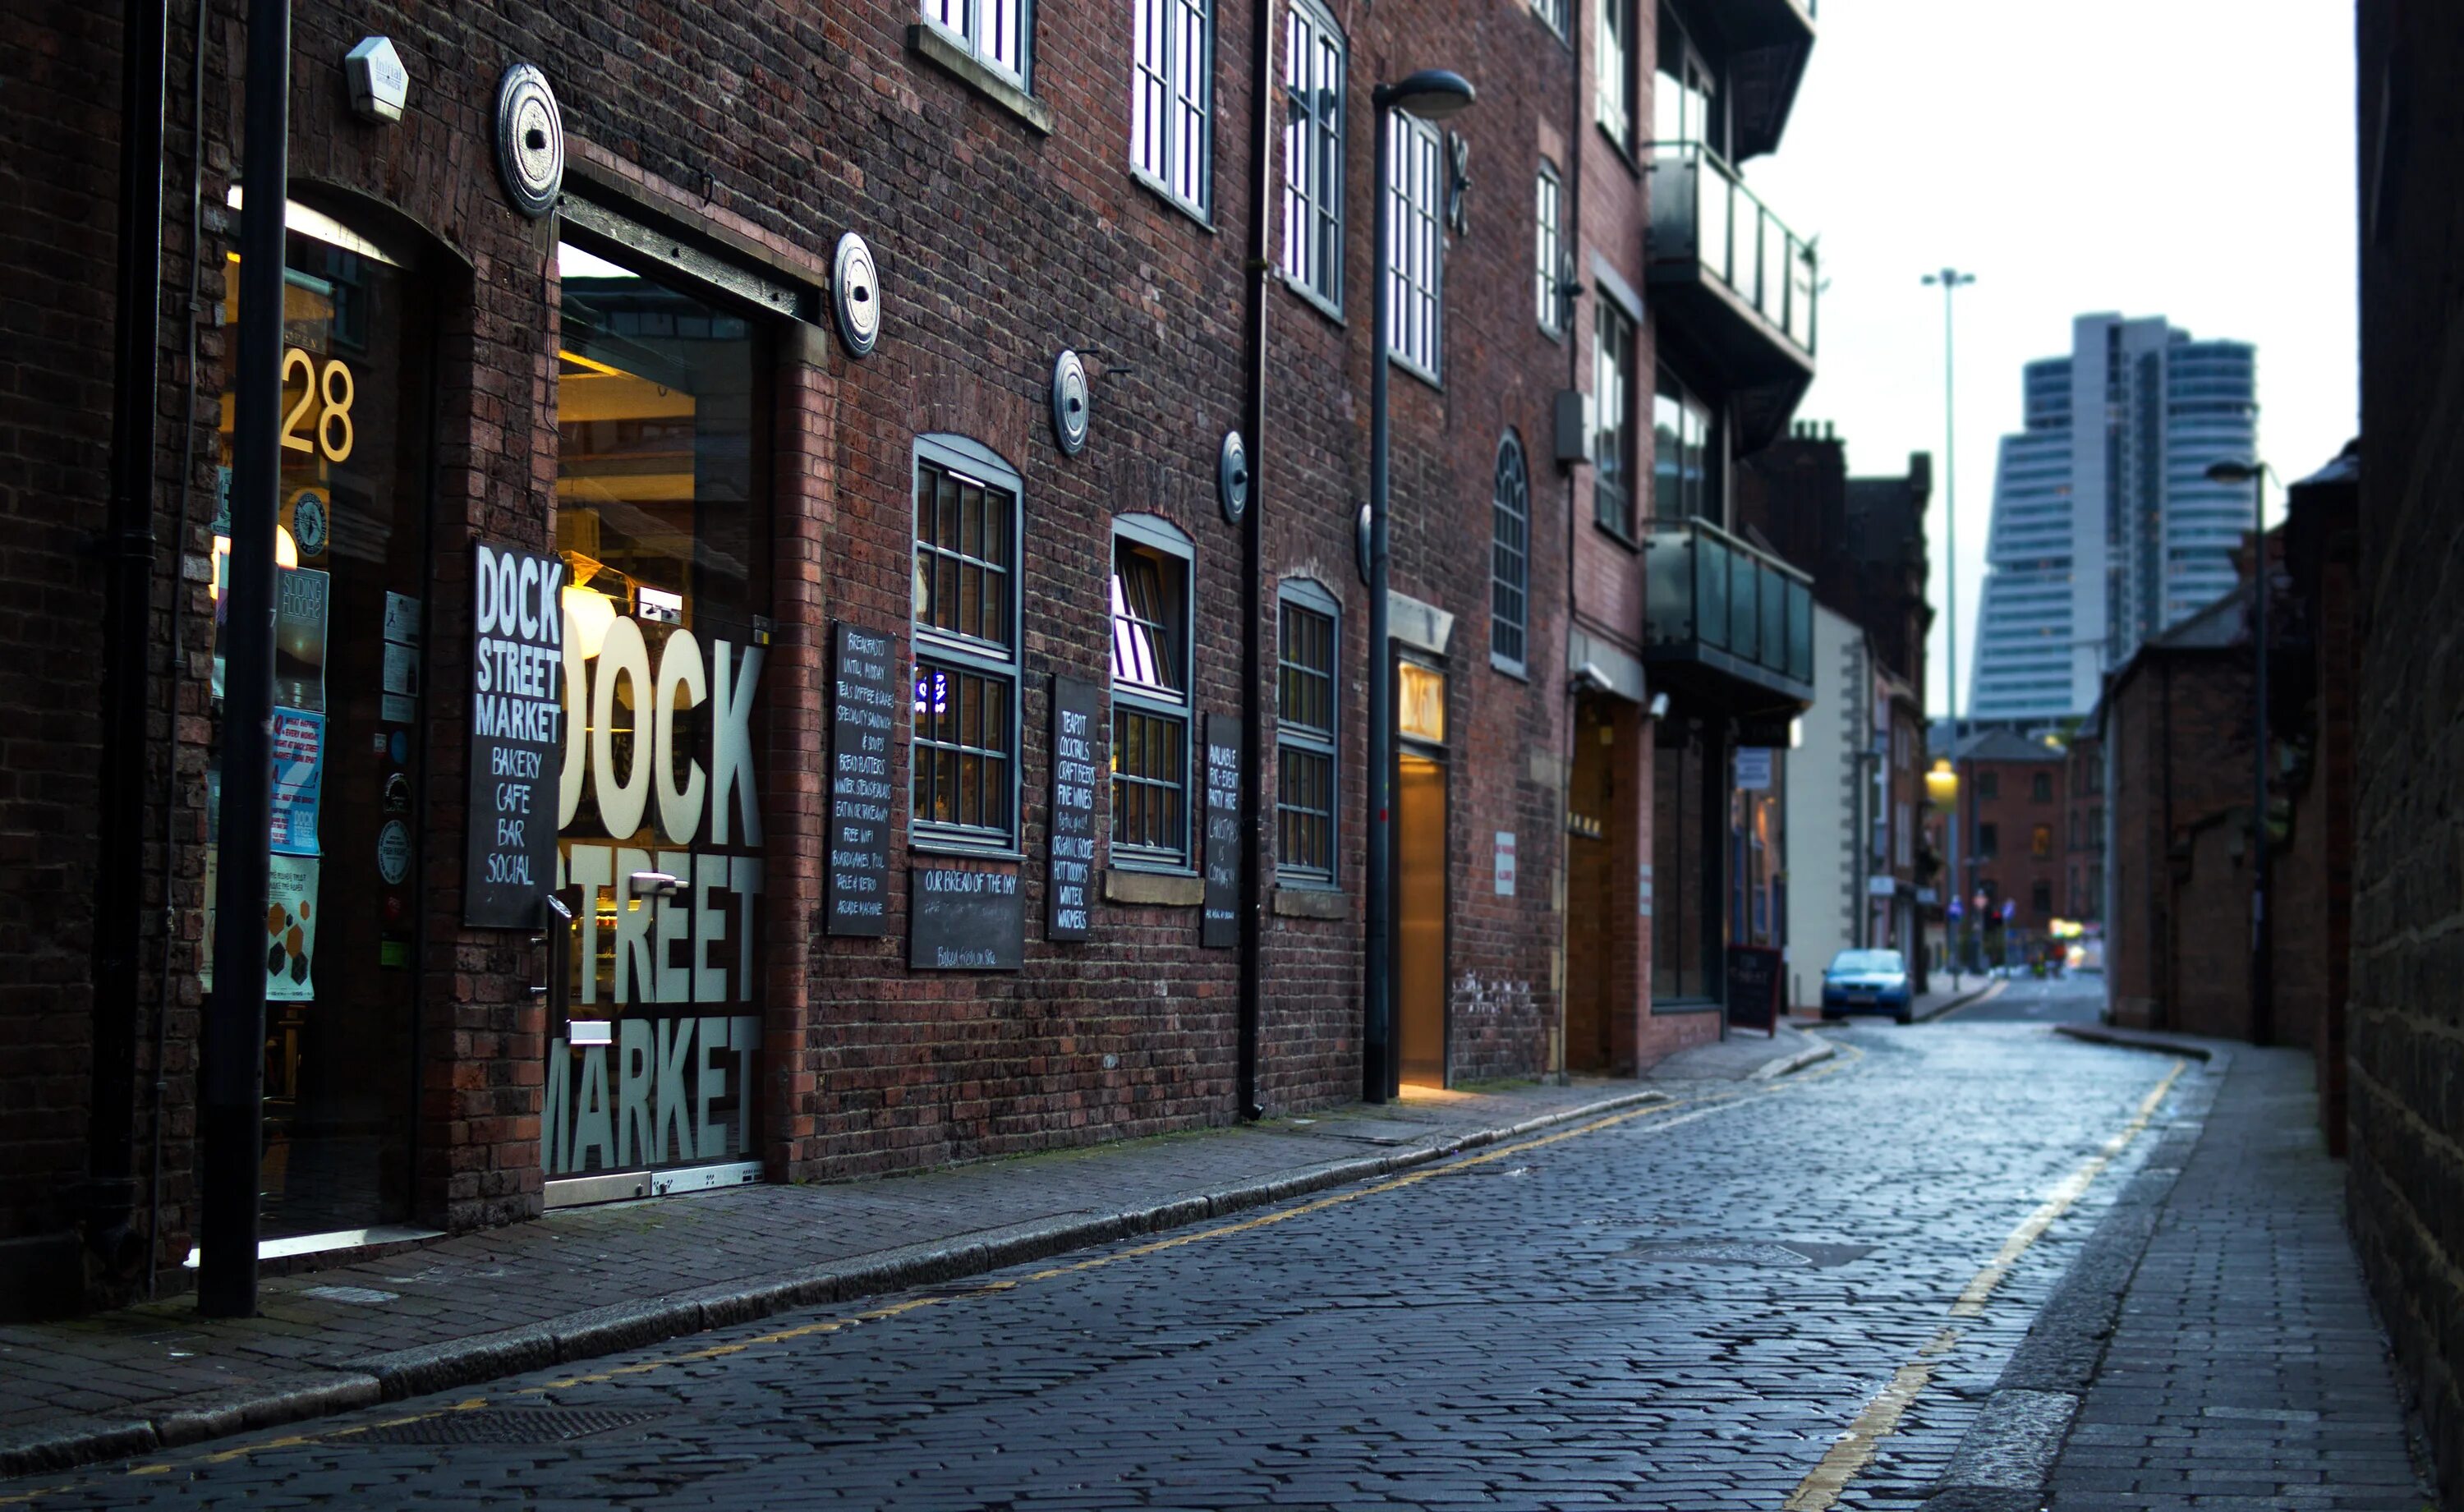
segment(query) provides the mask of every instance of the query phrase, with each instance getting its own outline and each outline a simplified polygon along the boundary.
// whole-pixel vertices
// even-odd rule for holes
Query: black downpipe
[[[135,1085],[139,1041],[150,603],[155,557],[153,476],[159,383],[166,7],[164,0],[130,0],[124,11],[116,324],[115,397],[111,465],[99,862],[95,905],[93,1061],[85,1224],[86,1247],[113,1277],[132,1270],[146,1241],[131,1222],[135,1202]]]
[[[1246,363],[1243,430],[1249,474],[1247,503],[1241,521],[1243,590],[1243,768],[1241,831],[1243,837],[1238,961],[1236,1103],[1240,1118],[1252,1120],[1264,1115],[1258,1088],[1265,868],[1270,838],[1259,794],[1271,776],[1265,770],[1263,623],[1262,471],[1266,384],[1268,297],[1267,224],[1271,191],[1271,118],[1276,93],[1271,55],[1276,7],[1265,0],[1253,0],[1250,139],[1252,191],[1247,254],[1248,300],[1244,356]]]
[[[261,936],[245,925],[265,908],[269,885],[270,729],[275,599],[274,548],[280,467],[278,437],[284,279],[291,11],[288,0],[249,0],[232,484],[231,498],[231,541],[226,596],[224,714],[215,976],[204,1035],[200,1130],[202,1138],[200,1312],[220,1318],[255,1315],[265,984]]]

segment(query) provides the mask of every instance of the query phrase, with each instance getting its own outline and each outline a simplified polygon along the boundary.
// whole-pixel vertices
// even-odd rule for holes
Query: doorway
[[[1444,765],[1430,756],[1407,751],[1398,754],[1396,778],[1394,986],[1400,1081],[1442,1087],[1446,1080],[1446,854],[1447,779]]]

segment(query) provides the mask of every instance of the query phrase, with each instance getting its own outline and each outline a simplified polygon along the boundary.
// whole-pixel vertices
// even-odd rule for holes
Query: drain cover
[[[1632,1253],[1655,1262],[1807,1268],[1836,1266],[1868,1255],[1873,1247],[1830,1243],[1738,1239],[1643,1241],[1633,1246]]]
[[[427,1445],[470,1444],[549,1444],[572,1440],[656,1420],[666,1414],[662,1412],[575,1408],[491,1408],[453,1413],[375,1428],[356,1436],[363,1442]]]

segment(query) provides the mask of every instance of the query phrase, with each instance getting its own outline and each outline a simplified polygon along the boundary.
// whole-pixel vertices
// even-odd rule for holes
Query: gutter
[[[1261,527],[1266,389],[1268,295],[1267,221],[1271,199],[1271,112],[1279,95],[1271,66],[1276,7],[1258,3],[1252,10],[1249,145],[1252,170],[1246,266],[1248,296],[1244,335],[1244,396],[1242,425],[1249,468],[1248,502],[1241,516],[1243,601],[1241,703],[1243,778],[1240,790],[1241,830],[1243,837],[1237,974],[1236,1115],[1244,1122],[1264,1115],[1258,1089],[1265,862],[1270,854],[1266,812],[1259,798],[1265,781],[1263,617],[1265,611]]]

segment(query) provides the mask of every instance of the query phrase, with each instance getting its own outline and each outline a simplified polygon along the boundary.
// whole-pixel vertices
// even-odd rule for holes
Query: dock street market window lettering
[[[559,795],[560,887],[576,895],[570,996],[552,1015],[542,1134],[548,1177],[745,1158],[753,1150],[763,987],[762,675],[770,638],[766,439],[768,342],[761,325],[663,272],[639,269],[569,243],[560,247],[558,553],[569,575],[561,590],[564,713]]]
[[[1339,316],[1343,293],[1343,186],[1346,55],[1344,36],[1328,11],[1311,0],[1294,0],[1287,12],[1285,83],[1287,112],[1284,139],[1285,187],[1281,267],[1290,284]]]
[[[1441,352],[1442,258],[1440,230],[1442,157],[1439,132],[1434,125],[1399,111],[1394,114],[1390,139],[1393,161],[1387,165],[1387,192],[1391,194],[1390,245],[1385,251],[1392,299],[1391,354],[1406,367],[1435,382],[1439,378]]]
[[[1202,219],[1210,210],[1211,102],[1213,0],[1131,0],[1133,15],[1133,70],[1131,105],[1132,161],[1136,170]]]
[[[1029,88],[1030,0],[921,0],[920,14],[926,22],[955,40],[984,64],[1015,81],[1023,89]]]
[[[1335,883],[1337,601],[1325,588],[1305,579],[1286,582],[1280,593],[1276,709],[1277,801],[1277,874],[1286,880],[1330,887]]]
[[[913,581],[914,672],[912,702],[911,838],[914,843],[1013,854],[1018,844],[1019,625],[1016,582],[1021,507],[1018,475],[986,449],[957,437],[927,437],[917,442]]]
[[[1157,518],[1135,516],[1115,521],[1114,568],[1111,579],[1112,720],[1111,856],[1115,864],[1179,870],[1191,866],[1189,603],[1191,545],[1180,532]]]

